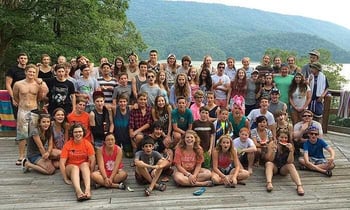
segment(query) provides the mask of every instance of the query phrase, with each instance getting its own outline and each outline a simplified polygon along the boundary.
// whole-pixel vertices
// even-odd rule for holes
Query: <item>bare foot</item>
[[[252,167],[248,167],[248,171],[250,175],[254,172],[253,171]]]

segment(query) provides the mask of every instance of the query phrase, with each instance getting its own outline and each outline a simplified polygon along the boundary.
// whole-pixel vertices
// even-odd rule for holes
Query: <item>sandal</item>
[[[29,170],[25,165],[27,161],[27,159],[25,158],[21,160],[21,165],[23,173],[27,173]]]
[[[193,195],[198,196],[202,195],[206,190],[206,188],[205,187],[201,187],[200,189],[193,192]]]
[[[156,185],[156,189],[160,191],[165,191],[167,187],[166,184],[162,183],[160,183]]]
[[[332,170],[327,170],[325,174],[326,176],[331,177],[332,177]]]
[[[122,182],[120,182],[118,188],[118,189],[125,190],[126,189],[126,185]]]
[[[15,164],[18,166],[21,166],[21,164],[23,160],[24,159],[18,159]]]
[[[273,188],[273,186],[271,182],[267,182],[266,184],[266,188],[267,192],[272,192]]]
[[[305,193],[303,188],[302,185],[297,185],[297,189],[296,190],[298,195],[300,196],[304,196],[304,192]]]
[[[151,192],[152,191],[148,188],[145,188],[144,192],[145,194],[145,196],[150,196]]]

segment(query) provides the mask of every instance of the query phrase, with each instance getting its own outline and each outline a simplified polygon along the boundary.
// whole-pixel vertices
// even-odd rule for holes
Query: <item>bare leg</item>
[[[249,152],[248,154],[247,152],[248,164],[248,171],[251,175],[253,172],[253,166],[255,157],[255,153],[253,152]]]
[[[23,140],[19,140],[18,142],[18,146],[19,158],[17,159],[22,160],[24,158],[25,158],[26,141],[24,138]]]
[[[85,195],[88,199],[91,198],[91,181],[90,172],[89,163],[87,162],[83,162],[85,163],[82,163],[79,167],[82,174],[83,182],[84,180],[85,191]]]
[[[55,169],[51,161],[52,160],[45,160],[41,158],[36,164],[34,164],[28,161],[26,161],[25,166],[27,168],[31,168],[38,172],[46,175],[50,175],[54,173],[55,171]]]
[[[274,164],[275,163],[273,163],[269,161],[265,163],[265,168],[266,184],[266,189],[268,192],[272,191],[273,187],[272,183],[272,179],[274,172],[274,170],[278,170],[277,169]]]
[[[68,177],[72,182],[74,189],[76,193],[77,198],[80,198],[85,195],[82,190],[80,186],[80,170],[78,166],[70,164],[72,165],[66,165],[66,172]]]
[[[113,183],[118,183],[122,182],[127,179],[128,175],[129,174],[125,173],[127,172],[121,169],[119,169],[117,174],[113,177]]]

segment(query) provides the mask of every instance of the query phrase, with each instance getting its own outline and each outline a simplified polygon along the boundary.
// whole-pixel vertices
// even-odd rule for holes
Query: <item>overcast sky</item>
[[[279,13],[283,14],[296,15],[322,20],[328,21],[345,27],[350,30],[350,14],[349,7],[345,5],[349,2],[345,0],[293,0],[278,0],[280,1],[272,0],[180,0],[183,1],[190,1],[210,3],[218,3],[233,6],[238,6],[257,9],[267,11]]]

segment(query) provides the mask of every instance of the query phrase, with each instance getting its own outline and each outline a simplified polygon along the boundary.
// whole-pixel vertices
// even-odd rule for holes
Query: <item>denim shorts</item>
[[[36,164],[37,164],[38,161],[42,158],[41,154],[38,154],[31,157],[28,157],[28,159],[31,163]]]
[[[101,148],[103,146],[104,142],[103,140],[95,139],[94,140],[94,147],[97,148]]]
[[[321,158],[309,157],[309,161],[315,165],[323,164],[327,163],[327,160],[325,158]]]

